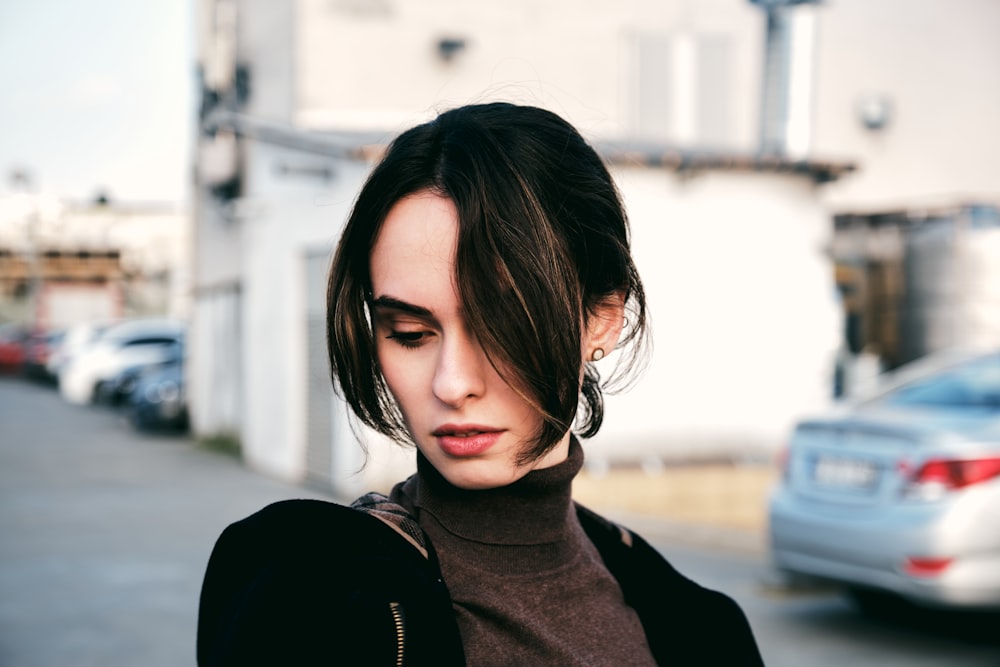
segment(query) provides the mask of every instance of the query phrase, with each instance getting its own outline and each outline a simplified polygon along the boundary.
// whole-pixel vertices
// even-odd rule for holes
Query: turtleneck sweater
[[[573,437],[568,458],[556,466],[532,471],[509,486],[485,490],[463,490],[452,485],[419,453],[417,473],[394,488],[390,499],[408,509],[429,537],[440,560],[442,574],[450,591],[468,665],[655,665],[639,617],[625,602],[620,588],[581,527],[571,497],[572,481],[583,465],[583,450]]]

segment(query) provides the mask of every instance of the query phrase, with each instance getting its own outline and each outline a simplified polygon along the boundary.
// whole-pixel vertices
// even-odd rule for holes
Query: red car
[[[0,372],[5,373],[20,372],[25,358],[27,344],[30,334],[29,328],[24,325],[15,323],[0,324]]]
[[[48,369],[48,362],[55,349],[59,346],[65,334],[64,330],[58,329],[49,331],[37,330],[30,336],[25,345],[25,354],[23,362],[23,373],[31,378],[53,383],[55,378]]]

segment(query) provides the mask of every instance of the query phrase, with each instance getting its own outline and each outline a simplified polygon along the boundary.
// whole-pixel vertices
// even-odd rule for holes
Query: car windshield
[[[105,342],[115,344],[122,344],[123,342],[143,338],[166,337],[175,338],[182,334],[182,328],[175,322],[167,320],[160,320],[141,319],[122,322],[107,329],[100,338]]]
[[[895,406],[929,406],[989,409],[1000,412],[1000,355],[990,355],[962,365],[934,376],[909,383],[887,395],[880,401],[884,404]]]
[[[154,345],[163,346],[169,346],[176,345],[178,341],[176,337],[162,336],[148,336],[129,340],[121,341],[121,347],[130,347]]]

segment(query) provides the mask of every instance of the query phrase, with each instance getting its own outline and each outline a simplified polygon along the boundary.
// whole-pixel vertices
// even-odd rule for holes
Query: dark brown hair
[[[599,374],[588,362],[580,388],[582,326],[601,300],[618,293],[626,298],[627,325],[620,341],[619,371],[629,371],[641,354],[647,326],[644,290],[630,254],[628,224],[616,187],[598,155],[571,125],[551,112],[534,107],[495,103],[455,108],[396,137],[370,175],[358,197],[338,245],[329,276],[327,299],[328,350],[334,384],[362,422],[399,442],[410,442],[402,416],[379,370],[370,316],[371,286],[368,259],[389,210],[404,197],[427,189],[453,200],[459,214],[455,278],[468,323],[494,367],[506,381],[538,410],[543,422],[525,461],[544,455],[572,425],[579,408],[579,436],[588,438],[598,432],[604,416]]]

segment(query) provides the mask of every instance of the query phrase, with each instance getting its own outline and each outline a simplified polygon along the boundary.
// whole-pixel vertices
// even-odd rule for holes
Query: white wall
[[[397,0],[299,0],[296,21],[297,101],[296,123],[303,127],[326,129],[380,129],[401,130],[443,109],[463,103],[502,99],[552,108],[592,134],[616,137],[629,136],[635,125],[637,39],[641,36],[673,37],[695,34],[727,38],[731,43],[726,66],[732,69],[732,107],[742,110],[733,116],[732,145],[748,148],[756,138],[757,76],[760,66],[762,13],[743,0],[688,0],[668,3],[646,0],[613,3],[596,0],[512,0],[500,3],[477,0],[436,0],[416,3]],[[467,46],[446,63],[438,56],[435,45],[442,38],[463,38]]]
[[[200,437],[241,437],[243,430],[243,380],[240,359],[242,344],[240,322],[242,318],[241,269],[242,227],[234,207],[222,204],[203,188],[196,188],[194,202],[195,227],[193,232],[191,325],[187,345],[188,360],[186,366],[189,408],[193,431]]]
[[[305,303],[303,256],[305,248],[320,245],[333,246],[359,184],[360,174],[341,168],[330,183],[316,177],[282,176],[279,171],[280,164],[331,166],[332,160],[253,142],[248,177],[252,198],[247,201],[242,250],[245,260],[242,275],[244,306],[243,323],[246,416],[244,420],[243,451],[247,462],[293,480],[304,475],[305,449],[305,382]]]
[[[248,104],[244,111],[256,117],[273,121],[292,122],[297,92],[296,87],[297,83],[296,68],[301,65],[295,61],[295,27],[297,3],[289,1],[275,2],[271,0],[239,0],[240,5],[238,14],[239,36],[238,60],[240,64],[248,66],[250,75]]]
[[[1000,74],[999,3],[994,0],[839,0],[820,6],[817,80],[815,152],[855,158],[860,166],[858,173],[828,187],[826,200],[838,210],[873,210],[955,202],[979,198],[1000,200]],[[893,104],[889,125],[881,132],[866,131],[858,121],[855,105],[863,94],[884,94]]]
[[[818,191],[805,177],[756,173],[707,173],[686,181],[665,170],[616,169],[633,222],[637,259],[649,289],[655,335],[653,360],[641,382],[625,397],[609,397],[607,425],[591,449],[624,452],[630,447],[767,452],[776,448],[793,418],[825,405],[840,326],[830,266],[823,253],[832,225],[823,201],[840,210],[1000,194],[997,118],[1000,114],[999,42],[992,37],[1000,6],[992,0],[882,0],[839,0],[819,5],[814,154],[858,160],[860,171]],[[481,0],[300,0],[278,8],[263,0],[240,0],[241,57],[252,65],[250,113],[311,129],[379,129],[391,134],[452,105],[497,98],[545,106],[568,117],[590,138],[627,137],[636,132],[636,44],[643,38],[711,37],[725,40],[731,53],[732,148],[749,150],[757,145],[764,14],[746,0],[625,1],[571,0],[488,2]],[[294,478],[302,476],[304,461],[304,354],[302,260],[304,252],[333,242],[366,167],[354,164],[329,184],[276,174],[277,162],[323,160],[257,145],[248,157],[251,196],[240,204],[242,223],[200,231],[199,238],[214,249],[197,264],[199,285],[238,276],[243,282],[244,448],[251,464]],[[861,92],[886,92],[896,104],[892,124],[878,135],[860,128],[853,106]],[[433,48],[440,37],[465,37],[468,46],[450,62],[440,61]]]
[[[653,355],[638,384],[621,396],[609,396],[606,426],[588,448],[594,459],[767,456],[774,453],[795,417],[827,406],[840,322],[829,261],[824,252],[829,242],[828,216],[816,199],[815,187],[807,177],[761,173],[711,172],[684,179],[661,169],[615,168],[631,219],[636,259],[648,293],[652,319]],[[243,441],[245,459],[253,466],[289,479],[304,478],[306,454],[306,374],[329,371],[306,367],[304,256],[321,248],[331,249],[368,167],[359,163],[341,163],[333,182],[278,176],[275,166],[290,161],[317,163],[323,159],[258,144],[254,149],[254,189],[270,194],[244,219],[243,313],[245,393]],[[361,429],[372,455],[364,473],[354,474],[362,461],[359,450],[334,448],[335,483],[349,492],[387,485],[412,470],[412,453],[388,444]],[[354,441],[341,404],[335,401],[335,442]],[[614,357],[600,364],[608,372]]]
[[[590,136],[608,138],[631,136],[639,129],[637,45],[643,40],[721,40],[727,43],[724,69],[732,93],[719,102],[731,108],[727,147],[752,151],[758,144],[765,13],[747,0],[690,0],[668,3],[646,0],[610,3],[593,0],[512,0],[502,3],[461,0],[431,0],[417,3],[398,0],[299,0],[295,17],[295,122],[303,127],[400,130],[448,106],[475,101],[502,99],[546,106],[566,116]],[[1000,22],[1000,4],[992,0],[839,0],[818,5],[811,155],[856,160],[860,171],[827,188],[824,198],[839,211],[1000,196],[1000,126],[994,120],[1000,116],[1000,42],[993,33]],[[683,85],[685,77],[695,86],[707,87],[697,62],[689,62],[686,75],[667,43],[662,69],[665,95],[675,107],[667,110],[675,130],[660,138],[689,145],[683,119],[686,113],[696,122],[706,111],[685,102],[700,93]],[[893,101],[893,118],[885,131],[873,133],[860,126],[855,106],[865,93],[883,94]],[[442,62],[433,49],[440,37],[465,37],[468,46],[450,62]]]
[[[764,173],[708,172],[686,180],[664,170],[614,169],[632,222],[634,255],[647,292],[652,321],[653,352],[645,373],[631,391],[608,397],[606,424],[589,449],[593,456],[636,458],[652,454],[677,456],[766,455],[777,449],[795,417],[823,408],[829,402],[834,355],[839,343],[839,316],[830,263],[823,251],[829,240],[829,217],[816,200],[815,187],[807,177]],[[611,360],[598,366],[606,376],[611,369]]]
[[[244,343],[242,366],[245,376],[243,455],[249,465],[288,479],[299,480],[305,476],[306,445],[307,374],[329,375],[329,368],[307,368],[305,257],[320,250],[332,251],[369,165],[362,163],[337,161],[267,145],[253,144],[253,168],[249,175],[251,190],[258,196],[247,204],[244,224],[243,321]],[[371,453],[368,465],[361,471],[364,458],[347,419],[344,405],[336,399],[330,408],[334,411],[334,485],[344,495],[358,494],[370,488],[385,488],[413,470],[413,453],[386,442],[366,429],[359,429]],[[328,182],[314,176],[281,176],[280,165],[304,167],[329,166],[336,175]]]
[[[188,406],[193,431],[200,437],[233,437],[239,439],[243,432],[243,403],[244,385],[242,369],[242,337],[241,326],[242,298],[238,285],[232,284],[225,288],[200,291],[194,300],[186,345],[187,362],[185,366]]]

